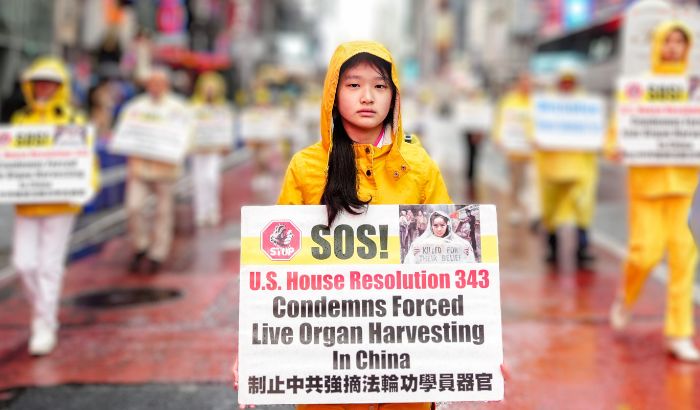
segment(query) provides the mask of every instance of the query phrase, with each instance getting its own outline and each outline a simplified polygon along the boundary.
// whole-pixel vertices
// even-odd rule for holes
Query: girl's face
[[[49,101],[57,91],[60,87],[60,83],[55,82],[51,81],[41,80],[36,80],[32,82],[33,97],[36,101],[41,102]]]
[[[688,43],[685,38],[682,32],[677,29],[669,33],[665,40],[661,50],[661,57],[664,62],[680,62],[684,59],[688,47]]]
[[[390,84],[383,78],[377,68],[366,63],[360,63],[344,72],[339,82],[337,97],[337,106],[344,126],[349,136],[355,143],[372,144],[377,137],[389,112],[393,96]],[[356,141],[357,135],[363,135],[368,141]]]
[[[447,223],[443,218],[439,217],[438,217],[433,220],[432,227],[432,231],[434,235],[440,237],[444,237],[446,233],[447,229]]]

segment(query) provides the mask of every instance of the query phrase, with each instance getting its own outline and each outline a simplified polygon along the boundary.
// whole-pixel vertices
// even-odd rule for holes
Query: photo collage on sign
[[[399,230],[401,250],[401,261],[405,264],[438,264],[468,262],[481,262],[480,218],[478,205],[401,205],[399,209]]]

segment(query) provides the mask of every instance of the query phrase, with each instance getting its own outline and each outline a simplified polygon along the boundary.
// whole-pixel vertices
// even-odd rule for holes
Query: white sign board
[[[534,110],[535,140],[540,148],[544,150],[561,150],[594,151],[602,148],[607,127],[606,122],[606,113],[604,100],[600,97],[588,95],[574,95],[570,96],[556,95],[536,95],[533,104]]]
[[[620,79],[618,83],[617,128],[617,141],[626,164],[635,165],[700,165],[700,102],[691,102],[687,101],[688,91],[688,80],[684,77],[628,77]]]
[[[532,131],[532,112],[526,108],[504,108],[501,113],[501,119],[498,126],[500,127],[498,133],[500,136],[500,142],[509,153],[518,154],[528,154],[532,152],[532,142],[529,135]]]
[[[491,129],[493,122],[493,106],[486,101],[458,101],[455,107],[454,118],[456,123],[459,128],[464,131],[474,131],[487,132]]]
[[[355,216],[342,215],[330,230],[325,227],[326,211],[322,206],[243,207],[240,286],[239,347],[239,401],[246,404],[321,403],[370,403],[450,401],[490,401],[503,399],[503,380],[500,369],[503,359],[502,346],[496,213],[495,206],[423,205],[371,205],[365,215]],[[475,243],[477,249],[471,262],[447,260],[430,264],[401,263],[411,243],[403,240],[399,219],[409,211],[417,216],[419,211],[444,222],[449,230],[434,229],[445,243]]]
[[[110,151],[121,155],[132,156],[174,164],[179,164],[183,161],[190,146],[192,134],[193,119],[191,113],[186,108],[163,111],[159,110],[138,109],[134,107],[123,114],[110,143]]]
[[[234,131],[234,125],[233,114],[230,108],[226,105],[203,105],[195,108],[195,117],[194,146],[198,148],[229,148],[233,145]]]
[[[247,142],[252,142],[269,143],[282,140],[286,133],[282,126],[286,121],[286,114],[283,109],[266,107],[253,107],[244,110],[241,115],[241,135],[243,140]]]
[[[66,125],[24,125],[20,126],[0,126],[0,203],[25,204],[48,203],[66,203],[83,204],[90,200],[94,194],[93,182],[94,164],[94,128],[90,126]]]

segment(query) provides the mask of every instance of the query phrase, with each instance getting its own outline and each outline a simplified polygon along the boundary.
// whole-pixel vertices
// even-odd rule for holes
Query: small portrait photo
[[[481,262],[481,256],[479,205],[401,205],[399,209],[399,229],[401,248],[401,258],[403,264],[443,264],[473,262]]]
[[[700,76],[691,76],[689,80],[689,89],[688,96],[690,101],[696,102],[700,102]]]
[[[83,147],[87,145],[87,130],[84,126],[68,125],[61,126],[57,126],[54,138],[54,145],[64,147]]]

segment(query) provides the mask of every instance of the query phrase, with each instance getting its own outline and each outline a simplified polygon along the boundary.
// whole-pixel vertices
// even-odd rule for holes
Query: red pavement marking
[[[662,334],[665,291],[657,282],[650,281],[635,309],[635,319],[623,334],[613,334],[607,323],[607,315],[619,278],[619,261],[601,251],[593,272],[553,273],[541,263],[542,241],[530,235],[525,228],[516,229],[500,221],[501,283],[505,361],[510,377],[506,384],[506,399],[500,403],[478,404],[459,403],[443,404],[442,409],[486,408],[491,409],[691,409],[700,407],[700,367],[679,362],[664,355]],[[64,301],[82,292],[115,287],[152,285],[177,288],[184,292],[183,299],[152,305],[112,310],[82,309],[68,305],[62,306],[61,319],[64,324],[58,349],[51,356],[35,359],[27,356],[26,349],[28,311],[18,293],[0,303],[0,390],[20,386],[46,386],[70,383],[222,382],[228,385],[236,340],[238,280],[238,252],[223,252],[215,246],[221,239],[219,230],[209,230],[178,238],[173,252],[175,256],[162,274],[152,279],[129,276],[124,273],[130,253],[124,239],[116,239],[101,252],[71,265],[66,279]],[[224,187],[225,219],[231,223],[240,220],[240,204],[252,202],[253,195],[246,183],[252,174],[249,166],[227,172]],[[492,202],[503,204],[503,198],[491,195]],[[500,215],[508,215],[501,207]]]

